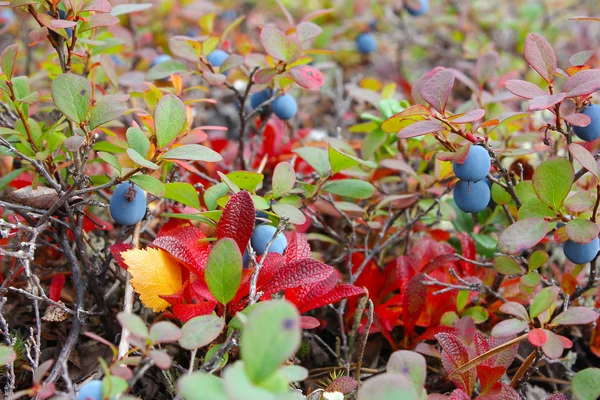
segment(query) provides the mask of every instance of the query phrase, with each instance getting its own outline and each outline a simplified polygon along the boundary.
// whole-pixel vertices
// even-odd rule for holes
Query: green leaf
[[[362,156],[367,159],[372,157],[376,153],[379,148],[385,144],[388,138],[388,134],[378,128],[368,133],[363,141],[362,146]]]
[[[522,204],[518,211],[518,219],[520,220],[530,218],[535,218],[554,217],[556,213],[551,210],[547,205],[543,203],[536,197],[530,197],[525,200]]]
[[[579,400],[597,400],[600,396],[600,368],[587,368],[576,373],[571,382],[571,389],[574,396]]]
[[[323,190],[333,194],[358,199],[368,199],[374,194],[374,187],[369,182],[356,179],[342,179],[340,180],[330,181],[323,186]]]
[[[126,152],[130,159],[140,166],[154,170],[158,169],[159,167],[158,165],[146,159],[142,155],[132,148],[128,148]]]
[[[184,219],[194,221],[200,221],[213,226],[216,227],[216,222],[220,220],[221,215],[221,211],[208,211],[203,213],[195,214],[168,213],[163,213],[160,215],[161,217],[174,218]]]
[[[169,321],[159,321],[151,326],[149,334],[150,339],[153,344],[175,342],[179,340],[182,336],[181,329],[173,323]]]
[[[290,223],[297,224],[303,224],[306,222],[306,218],[302,211],[301,211],[296,207],[290,204],[284,204],[278,203],[271,206],[275,213],[279,216],[288,218]]]
[[[104,377],[102,381],[103,385],[103,392],[106,397],[112,398],[126,391],[129,387],[127,381],[119,377],[113,375],[109,375]]]
[[[305,161],[321,176],[325,176],[331,171],[331,167],[328,155],[328,151],[324,149],[313,147],[304,147],[293,150],[297,154]]]
[[[272,184],[273,197],[276,198],[282,197],[288,193],[294,188],[296,180],[295,170],[291,164],[287,162],[280,162],[275,168],[273,173]]]
[[[145,322],[136,314],[123,312],[120,312],[116,315],[119,322],[124,328],[128,329],[131,334],[139,337],[140,338],[145,339],[149,337],[148,329]]]
[[[522,269],[521,269],[516,261],[512,257],[506,256],[499,256],[494,259],[493,263],[496,270],[500,273],[506,275],[519,275],[523,273]]]
[[[282,400],[284,397],[284,393],[280,393],[280,388],[273,387],[273,379],[277,377],[277,373],[273,374],[263,381],[271,387],[263,387],[262,382],[259,384],[252,382],[247,371],[247,367],[243,361],[238,361],[223,371],[225,389],[230,399],[245,400]],[[286,391],[289,386],[286,386]]]
[[[481,306],[476,306],[468,308],[462,314],[463,317],[467,316],[472,318],[476,325],[485,322],[489,318],[489,314],[487,310]]]
[[[496,184],[492,184],[491,194],[492,196],[493,201],[498,204],[509,204],[512,199],[511,195],[503,188],[500,185]]]
[[[185,349],[190,350],[201,348],[209,344],[217,338],[223,330],[225,326],[225,322],[223,318],[220,318],[215,315],[206,315],[195,317],[186,322],[181,329],[182,336],[179,340],[179,344]]]
[[[160,197],[165,193],[165,185],[161,181],[154,177],[149,175],[135,175],[129,178],[129,180],[137,184],[140,188],[149,193],[155,196]]]
[[[110,15],[117,16],[135,12],[142,11],[148,9],[152,7],[152,3],[140,3],[136,4],[132,3],[120,4],[113,6],[111,10]]]
[[[424,392],[424,387],[427,375],[427,366],[425,358],[417,352],[405,350],[399,350],[392,353],[387,364],[387,372],[392,373],[403,374],[409,378],[415,390],[420,394]]]
[[[132,127],[129,127],[126,133],[126,136],[129,147],[135,150],[136,152],[145,157],[147,156],[151,146],[149,139],[146,136],[143,131],[138,128]]]
[[[223,182],[224,183],[229,187],[229,189],[235,193],[237,193],[241,190],[237,184],[232,181],[232,180],[228,178],[228,176],[224,174],[220,171],[217,171],[217,173]]]
[[[2,52],[0,56],[1,66],[2,71],[7,75],[8,81],[13,77],[14,64],[15,64],[18,51],[18,44],[13,44],[6,47]]]
[[[230,238],[223,238],[214,245],[209,255],[205,269],[205,280],[212,295],[222,304],[226,304],[233,299],[241,283],[242,269],[242,256],[236,242]]]
[[[210,210],[215,210],[217,207],[217,200],[226,195],[229,191],[229,187],[223,182],[214,185],[207,189],[204,193],[204,201],[209,211]]]
[[[127,106],[122,102],[114,99],[113,96],[104,96],[99,99],[91,110],[90,119],[90,129],[94,129],[101,125],[121,117],[127,110]]]
[[[220,154],[209,148],[198,144],[189,144],[172,148],[165,153],[162,157],[164,159],[171,159],[195,161],[216,162],[223,160]]]
[[[201,209],[199,198],[195,188],[191,184],[182,182],[175,182],[171,183],[165,183],[165,191],[163,197],[169,199],[174,200],[182,204],[187,205],[199,210]]]
[[[333,173],[336,173],[346,169],[348,169],[358,165],[362,165],[371,168],[376,168],[377,164],[371,161],[364,161],[359,158],[345,153],[330,145],[328,153],[330,165]]]
[[[499,238],[498,245],[499,249],[503,252],[512,255],[516,255],[538,244],[544,237],[548,231],[548,224],[545,220],[537,218],[529,218],[518,221],[503,231]]]
[[[242,190],[246,190],[251,193],[255,193],[259,186],[264,180],[264,175],[256,172],[250,171],[234,171],[227,174],[226,177],[232,182],[236,185],[236,187]]]
[[[260,36],[260,40],[266,51],[273,58],[291,63],[297,58],[301,52],[301,45],[297,40],[295,35],[288,36],[283,32],[272,26],[265,26],[262,30]]]
[[[585,244],[590,242],[597,237],[600,233],[600,227],[595,223],[587,219],[578,218],[570,221],[566,224],[566,233],[569,239],[577,243]]]
[[[154,116],[154,121],[157,139],[157,144],[159,148],[162,148],[176,138],[183,128],[186,122],[186,110],[182,101],[174,95],[169,94],[162,97],[157,104]]]
[[[116,169],[118,169],[117,170],[120,176],[122,174],[122,170],[119,162],[117,158],[112,154],[106,152],[100,151],[96,153],[101,159]]]
[[[66,73],[58,76],[51,82],[51,92],[54,103],[59,110],[70,120],[78,124],[86,120],[90,109],[91,101],[91,92],[92,88],[90,82],[82,76],[70,73]]]
[[[178,394],[185,400],[228,400],[228,397],[225,391],[223,381],[222,379],[210,374],[199,372],[195,372],[190,375],[185,375],[179,379],[177,386],[178,388]]]
[[[547,260],[548,260],[549,256],[546,252],[540,250],[536,250],[530,257],[528,267],[530,272],[535,270],[542,266]]]
[[[532,303],[530,307],[529,314],[531,319],[533,319],[542,313],[547,310],[553,305],[555,305],[558,297],[559,292],[559,288],[554,286],[550,286],[543,289],[537,294]]]
[[[6,174],[0,178],[0,190],[4,189],[10,183],[23,172],[26,170],[24,168],[20,168],[12,171]]]
[[[563,158],[558,157],[553,159],[543,161],[535,170],[533,177],[533,187],[539,199],[557,212],[570,191],[573,180],[573,166],[569,161]]]
[[[188,71],[184,64],[176,60],[171,59],[158,64],[152,67],[148,72],[146,78],[148,81],[158,80],[169,77],[170,75],[175,74],[181,72]]]
[[[391,373],[382,373],[368,380],[362,385],[358,391],[357,400],[418,400],[420,397],[408,376],[403,374]]]
[[[248,316],[248,321],[242,332],[240,343],[240,349],[241,357],[245,364],[247,374],[252,382],[259,383],[271,375],[290,357],[298,350],[301,340],[300,317],[296,308],[292,303],[284,300],[273,300],[259,303]]]
[[[531,288],[535,288],[536,287],[540,284],[541,280],[541,275],[536,271],[531,271],[521,277],[520,282],[522,284],[527,287]]]
[[[0,345],[0,366],[4,366],[10,363],[15,361],[17,356],[15,352],[10,348],[4,345]]]

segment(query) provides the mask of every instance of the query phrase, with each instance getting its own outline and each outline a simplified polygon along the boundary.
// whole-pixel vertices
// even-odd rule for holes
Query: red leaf
[[[459,389],[455,389],[450,395],[448,399],[449,400],[471,400],[471,396],[466,393],[463,390]]]
[[[285,61],[289,63],[294,61],[297,58],[301,51],[301,45],[296,36],[288,36],[283,32],[276,28],[271,26],[267,26],[262,29],[260,36],[260,40],[267,53],[272,57],[278,60]]]
[[[184,295],[187,289],[188,291],[189,289],[189,280],[186,280],[183,285],[176,293],[165,295],[160,295],[160,294],[157,296],[166,301],[171,305],[173,306],[179,304],[183,304],[184,300]]]
[[[475,243],[472,237],[467,233],[460,233],[459,236],[461,244],[462,250],[462,256],[468,259],[472,260],[476,260],[476,248]],[[463,275],[468,276],[474,276],[476,271],[476,266],[472,263],[465,261],[461,260],[460,262]]]
[[[584,127],[588,126],[591,122],[591,118],[585,114],[581,113],[574,113],[563,117],[565,120],[575,126]]]
[[[205,315],[212,313],[217,303],[211,302],[201,302],[203,303],[191,304],[177,304],[173,306],[173,313],[180,321],[184,323],[195,317]]]
[[[569,151],[574,158],[587,170],[597,178],[600,178],[600,169],[594,157],[586,148],[581,145],[576,143],[573,143],[568,146]]]
[[[529,342],[535,346],[541,346],[545,344],[548,338],[547,335],[546,330],[538,328],[531,330],[528,334],[528,338]]]
[[[85,3],[85,4],[83,8],[83,11],[95,11],[100,12],[107,13],[111,12],[112,8],[111,4],[106,0],[90,0]]]
[[[240,191],[232,196],[227,203],[217,227],[217,239],[230,238],[234,239],[237,243],[242,254],[244,253],[252,235],[255,222],[255,213],[256,213],[252,199],[247,191]]]
[[[433,327],[429,328],[414,341],[417,343],[428,340],[433,340],[437,334],[442,333],[456,334],[457,329],[453,327],[440,325],[440,326]]]
[[[469,361],[469,353],[467,349],[455,335],[447,333],[440,333],[435,336],[443,350],[442,357],[442,363],[447,373],[451,374],[458,368],[465,364]],[[469,394],[472,392],[475,383],[476,373],[474,369],[471,369],[452,380],[458,388],[463,390]]]
[[[509,385],[502,382],[498,382],[486,393],[481,395],[477,397],[477,400],[521,400],[521,396]]]
[[[399,131],[397,135],[399,139],[407,138],[411,138],[424,135],[430,133],[442,131],[447,128],[439,122],[432,120],[426,120],[424,121],[419,121],[408,126]]]
[[[203,277],[202,279],[198,279],[193,282],[191,286],[193,293],[197,296],[193,297],[198,300],[205,300],[213,302],[216,302],[216,300],[210,291]]]
[[[476,368],[479,380],[481,384],[481,390],[483,394],[490,389],[499,381],[506,371],[506,368],[502,367],[491,367],[483,365],[478,365]]]
[[[425,101],[421,93],[423,87],[428,80],[438,72],[444,69],[443,67],[435,67],[435,68],[427,72],[420,77],[412,86],[411,95],[413,99],[413,103],[421,103],[425,102]]]
[[[58,274],[54,276],[50,285],[49,292],[49,298],[52,300],[56,302],[60,301],[60,294],[66,280],[65,275],[61,273],[58,273]]]
[[[127,270],[127,266],[121,254],[122,253],[131,249],[132,249],[132,244],[118,243],[111,246],[110,247],[110,252],[115,261],[119,266],[125,270]]]
[[[564,394],[560,393],[555,393],[545,399],[546,400],[568,400],[568,399]]]
[[[345,395],[353,391],[358,386],[358,382],[354,378],[346,376],[341,376],[332,381],[325,389],[326,392],[339,392]]]
[[[258,70],[254,76],[254,82],[258,84],[265,84],[271,81],[277,74],[277,70],[274,68],[265,68]]]
[[[311,258],[311,250],[310,245],[303,235],[297,232],[292,232],[291,234],[287,235],[288,245],[285,251],[285,256],[286,262],[290,262],[294,260],[305,258]]]
[[[205,234],[197,227],[189,225],[180,225],[175,227],[167,226],[160,230],[157,237],[151,244],[166,251],[172,256],[183,263],[196,275],[201,276],[210,252],[210,246],[208,242],[201,240],[206,239]]]
[[[423,86],[421,90],[421,94],[424,100],[428,102],[434,109],[443,114],[445,110],[447,102],[455,80],[455,74],[453,71],[446,69],[442,69],[430,78]]]
[[[599,90],[600,90],[600,79],[594,79],[596,80],[589,81],[581,85],[566,93],[566,97],[570,98],[575,97],[583,96],[587,96]]]
[[[600,69],[589,69],[580,71],[575,74],[567,79],[562,88],[562,91],[567,93],[567,97],[575,97],[570,94],[570,92],[574,92],[577,88],[582,88],[577,91],[591,90],[587,93],[583,93],[586,95],[594,92],[590,86],[590,82],[596,81],[600,80]],[[591,89],[583,89],[584,85]]]
[[[508,80],[505,84],[507,89],[516,96],[527,99],[532,99],[535,97],[542,96],[547,94],[543,89],[536,85],[527,81],[521,80]]]
[[[364,294],[365,293],[364,289],[352,285],[346,284],[340,284],[330,291],[324,295],[320,297],[313,300],[309,303],[302,306],[299,310],[300,313],[305,313],[313,309],[321,307],[326,305],[335,303],[343,299]]]
[[[485,114],[485,110],[481,109],[474,109],[456,118],[451,120],[452,123],[457,124],[464,124],[473,122],[479,120],[483,118]]]
[[[301,329],[312,329],[316,328],[320,326],[320,324],[319,320],[313,317],[309,316],[301,316],[300,319],[300,323]]]
[[[275,272],[270,281],[260,288],[264,296],[268,295],[296,287],[321,281],[329,277],[334,269],[330,266],[313,259],[304,259],[300,260],[295,260],[280,268]]]
[[[290,72],[296,83],[300,86],[306,89],[317,89],[324,85],[324,77],[321,71],[311,66],[298,66],[290,69]]]
[[[529,110],[534,111],[540,111],[552,107],[566,98],[566,94],[561,92],[561,93],[550,95],[544,95],[538,96],[534,98],[530,101],[529,106]]]
[[[532,68],[549,83],[553,82],[554,78],[556,74],[557,62],[556,56],[552,47],[544,38],[536,34],[531,33],[527,37],[524,49],[524,54],[527,61]]]
[[[310,284],[304,285],[287,290],[285,294],[286,299],[295,304],[299,310],[307,304],[332,290],[338,282],[339,278],[336,271],[332,270],[329,276],[322,280]]]
[[[417,274],[409,281],[404,292],[403,311],[403,319],[405,331],[405,335],[410,335],[413,331],[415,325],[422,312],[425,307],[427,291],[427,287],[424,283],[425,278],[425,274]]]

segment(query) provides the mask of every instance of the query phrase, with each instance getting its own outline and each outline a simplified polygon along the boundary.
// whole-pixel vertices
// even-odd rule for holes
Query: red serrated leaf
[[[481,384],[481,392],[484,393],[493,387],[502,377],[506,371],[506,368],[502,367],[491,367],[483,365],[478,365],[476,368],[479,380]]]
[[[588,126],[591,122],[591,118],[585,114],[581,113],[575,113],[564,116],[563,119],[575,126],[584,127]]]
[[[488,392],[477,397],[477,400],[521,400],[521,396],[509,385],[502,382],[497,382],[492,388],[488,390]]]
[[[306,304],[332,290],[336,285],[339,279],[338,275],[335,270],[332,270],[330,275],[323,280],[293,288],[293,289],[286,290],[285,295],[286,299],[296,305],[299,310],[301,308]]]
[[[447,333],[440,333],[435,336],[443,350],[442,355],[442,363],[446,372],[450,375],[457,369],[469,361],[469,353],[467,349],[458,338],[457,336]],[[467,393],[471,393],[473,389],[476,377],[476,373],[474,369],[472,369],[453,379],[452,380],[458,388],[463,390]]]
[[[220,220],[218,224],[216,233],[217,239],[230,238],[234,239],[237,243],[242,254],[245,251],[253,232],[255,221],[255,215],[256,211],[250,194],[246,191],[241,191],[231,196],[223,212]]]
[[[333,380],[325,389],[326,392],[339,392],[345,395],[353,391],[358,386],[358,382],[354,378],[347,376],[342,376]]]
[[[557,62],[555,53],[551,45],[542,37],[536,34],[531,33],[527,37],[525,44],[524,51],[525,58],[530,66],[544,78],[548,83],[552,83],[556,74]]]
[[[405,331],[405,335],[410,335],[413,331],[415,325],[425,307],[426,301],[427,287],[424,283],[425,279],[425,274],[417,274],[409,281],[405,288],[403,306],[403,320]]]
[[[534,111],[539,111],[550,108],[564,100],[567,94],[561,92],[561,93],[550,95],[544,95],[538,96],[532,99],[529,104],[529,110]]]
[[[60,299],[60,294],[66,280],[65,275],[61,273],[58,273],[58,274],[54,276],[50,285],[49,290],[49,298],[57,303]]]
[[[288,262],[299,259],[307,258],[311,258],[311,250],[310,245],[307,241],[302,234],[295,231],[287,235],[288,245],[286,248],[285,255],[286,262]]]
[[[317,89],[324,85],[324,76],[321,71],[311,66],[298,66],[290,69],[290,72],[295,82],[300,86],[306,89]]]
[[[459,389],[455,389],[450,395],[447,400],[471,400],[471,396],[464,392],[463,390]],[[431,400],[429,397],[427,398]]]
[[[343,299],[364,294],[365,293],[364,289],[348,284],[340,284],[327,293],[315,299],[299,308],[299,313],[305,313],[309,311],[326,305],[333,304]]]
[[[265,296],[303,285],[309,285],[323,280],[329,277],[334,269],[330,266],[313,259],[302,259],[292,261],[283,267],[279,268],[273,275],[270,280],[263,285],[260,289]]]
[[[555,393],[545,399],[546,400],[568,400],[568,398],[562,393]]]
[[[160,294],[157,296],[166,301],[171,305],[173,306],[179,304],[183,304],[186,291],[189,290],[189,280],[186,280],[182,286],[176,293],[165,295],[160,295]]]
[[[528,334],[528,339],[531,344],[535,346],[541,346],[545,344],[548,338],[547,331],[543,329],[538,328],[531,330]]]
[[[300,325],[301,329],[314,329],[320,326],[320,321],[317,319],[313,317],[307,316],[301,316],[300,319]]]
[[[453,71],[446,69],[442,69],[430,78],[423,86],[421,90],[421,94],[424,100],[432,106],[436,110],[442,114],[444,113],[447,102],[455,80],[455,74]]]
[[[134,247],[130,244],[122,243],[118,243],[111,246],[110,247],[110,252],[115,261],[119,266],[125,270],[127,270],[127,266],[121,254],[133,248]]]
[[[438,121],[430,120],[426,120],[424,121],[419,121],[414,123],[399,131],[397,135],[399,139],[411,138],[424,135],[430,133],[442,131],[447,128]]]
[[[462,250],[462,256],[467,259],[474,260],[476,259],[476,248],[475,243],[473,239],[468,233],[464,232],[465,233],[459,234]],[[475,264],[465,261],[461,260],[460,262],[463,275],[468,276],[475,276],[476,268]]]
[[[210,252],[210,246],[208,242],[203,240],[207,238],[199,228],[189,225],[180,225],[175,227],[167,226],[160,230],[156,238],[152,243],[152,245],[167,251],[170,255],[183,263],[196,275],[201,276]]]
[[[173,306],[173,313],[180,321],[184,323],[195,317],[204,315],[208,315],[212,313],[215,308],[216,303],[210,302],[201,302],[203,303],[191,304],[177,304]]]
[[[506,88],[513,94],[516,96],[527,99],[532,99],[535,97],[542,96],[547,94],[543,89],[536,85],[527,81],[521,80],[508,80],[505,84]]]
[[[455,118],[451,118],[451,122],[455,124],[464,124],[473,122],[482,119],[485,115],[485,110],[481,109],[475,109],[470,111]]]
[[[193,294],[195,299],[202,301],[216,302],[216,300],[210,291],[204,279],[197,279],[192,283],[191,288]]]

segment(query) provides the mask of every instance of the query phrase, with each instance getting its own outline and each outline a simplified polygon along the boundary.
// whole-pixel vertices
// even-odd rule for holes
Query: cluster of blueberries
[[[297,102],[294,97],[288,94],[284,94],[279,96],[272,102],[271,107],[272,112],[279,118],[282,120],[288,120],[294,117],[298,110]],[[272,95],[272,89],[267,88],[263,90],[252,94],[250,98],[250,104],[253,109],[255,109],[262,106],[265,113],[269,108],[261,105],[270,99]],[[216,67],[221,67],[226,59],[228,58],[229,54],[223,50],[217,49],[210,53],[207,57],[207,61],[212,65]],[[165,54],[161,54],[154,59],[151,65],[153,67],[166,61],[171,60],[170,56]]]
[[[469,213],[478,213],[487,207],[491,199],[491,182],[486,178],[491,168],[491,159],[487,150],[481,146],[476,145],[472,145],[463,164],[453,162],[453,170],[455,175],[460,179],[456,184],[454,188],[454,199],[457,206],[463,211]]]
[[[362,32],[356,38],[356,44],[358,51],[362,54],[370,54],[375,52],[378,47],[377,41],[374,35],[369,32]],[[404,2],[404,8],[410,15],[416,17],[425,14],[429,9],[429,0],[409,0]],[[371,24],[370,28],[374,28],[374,24]]]

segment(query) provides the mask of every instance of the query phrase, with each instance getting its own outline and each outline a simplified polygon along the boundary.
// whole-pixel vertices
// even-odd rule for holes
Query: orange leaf
[[[140,296],[142,303],[147,307],[152,309],[156,312],[162,311],[169,307],[169,303],[158,296],[161,295],[168,295],[177,292],[182,286],[182,280],[181,267],[178,262],[161,249],[148,248],[144,250],[137,249],[127,251],[122,254],[123,258],[128,266],[128,271],[132,277],[131,282],[134,289]]]

